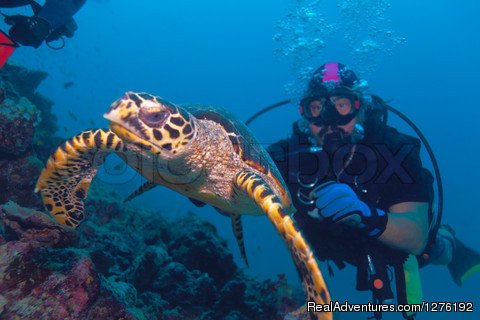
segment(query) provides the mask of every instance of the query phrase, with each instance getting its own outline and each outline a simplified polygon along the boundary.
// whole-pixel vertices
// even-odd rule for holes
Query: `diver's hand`
[[[49,35],[52,31],[49,23],[45,20],[38,16],[29,17],[23,16],[15,16],[15,22],[9,31],[11,39],[20,44],[26,46],[31,46],[37,49],[42,43]]]
[[[313,194],[320,215],[325,219],[330,220],[334,223],[344,223],[353,227],[356,227],[363,231],[367,236],[377,237],[381,235],[385,229],[388,221],[388,215],[382,210],[373,208],[361,201],[352,189],[346,184],[330,181],[321,185],[314,189]]]

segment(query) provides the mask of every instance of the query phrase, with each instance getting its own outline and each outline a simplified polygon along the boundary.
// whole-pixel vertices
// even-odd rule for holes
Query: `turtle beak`
[[[136,141],[141,139],[131,131],[126,128],[125,127],[114,122],[110,122],[109,126],[111,130],[121,138],[124,140],[131,142]]]
[[[109,120],[110,124],[110,126],[118,121],[115,120],[117,120],[116,117],[115,117],[109,112],[108,112],[103,115],[103,117],[108,120]]]
[[[104,117],[105,119],[109,120],[109,126],[111,130],[124,139],[130,134],[126,134],[128,133],[132,133],[133,132],[126,127],[124,122],[118,116],[115,111],[110,111],[106,113],[105,112]]]
[[[110,128],[118,135],[125,139],[130,140],[129,137],[133,135],[146,139],[145,132],[143,126],[138,119],[140,103],[136,103],[131,97],[136,97],[132,92],[127,92],[123,97],[115,101],[110,107],[108,111],[104,114],[104,118],[110,121]]]
[[[128,94],[125,94],[123,97],[117,100],[112,104],[107,112],[102,116],[106,119],[110,121],[111,125],[115,123],[124,125],[128,119],[132,116],[132,107],[129,103]]]
[[[123,139],[127,141],[136,141],[141,139],[138,133],[140,131],[135,129],[135,125],[139,125],[135,122],[129,121],[129,114],[123,115],[122,108],[120,107],[116,109],[112,108],[104,114],[104,118],[110,121],[109,128],[116,134]]]

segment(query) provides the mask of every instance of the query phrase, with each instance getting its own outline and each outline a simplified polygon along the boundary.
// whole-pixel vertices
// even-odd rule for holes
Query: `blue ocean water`
[[[54,112],[59,118],[59,134],[67,138],[86,128],[107,126],[102,116],[107,107],[127,90],[148,91],[176,103],[196,102],[223,106],[244,120],[260,108],[287,98],[297,99],[302,83],[297,77],[327,61],[341,61],[356,70],[361,78],[367,80],[372,92],[392,101],[393,105],[411,117],[429,139],[439,161],[445,188],[445,221],[456,229],[460,238],[480,250],[478,230],[480,199],[477,185],[480,175],[477,170],[480,106],[480,62],[480,23],[478,17],[480,3],[474,0],[376,1],[306,1],[213,1],[101,1],[89,0],[76,17],[79,29],[63,50],[19,48],[11,61],[48,72],[49,76],[39,90],[55,102]],[[291,259],[279,237],[264,217],[245,217],[245,240],[250,263],[247,272],[261,278],[275,277],[278,273],[285,273],[291,281],[298,281]],[[460,289],[453,283],[444,267],[428,267],[422,271],[425,301],[474,301],[474,314],[422,314],[420,319],[480,319],[479,275],[475,275]],[[243,266],[231,232],[230,221],[209,208],[196,208],[182,197],[168,190],[158,188],[134,200],[139,204],[167,215],[180,215],[190,210],[215,223],[221,235],[227,238],[239,264]],[[289,135],[291,123],[298,118],[297,106],[293,104],[271,112],[250,126],[259,140],[266,145]],[[371,300],[369,295],[354,291],[355,274],[350,269],[339,272],[328,282],[334,298],[358,302]],[[139,177],[128,171],[114,179],[125,196],[142,182]],[[365,315],[346,315],[339,319],[364,319]],[[106,165],[107,169],[118,161],[112,157]],[[388,315],[386,319],[400,319],[399,315]],[[27,8],[14,11],[27,14]],[[392,120],[402,128],[408,129],[398,121]],[[74,83],[70,88],[64,88],[67,82]]]

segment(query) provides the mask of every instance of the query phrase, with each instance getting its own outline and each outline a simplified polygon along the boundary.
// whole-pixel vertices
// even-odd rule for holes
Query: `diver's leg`
[[[466,279],[474,273],[480,270],[480,254],[466,245],[456,237],[455,231],[449,225],[442,225],[438,232],[435,243],[430,253],[430,263],[437,265],[447,265],[450,273],[455,283],[460,286],[466,281]]]
[[[441,226],[438,231],[434,244],[430,252],[430,256],[429,261],[431,264],[438,265],[448,265],[452,260],[453,253],[455,244],[455,237],[453,233],[447,227]]]

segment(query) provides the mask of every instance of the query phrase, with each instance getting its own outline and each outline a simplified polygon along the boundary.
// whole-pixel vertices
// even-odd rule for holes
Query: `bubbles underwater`
[[[317,1],[297,1],[295,6],[291,10],[276,26],[277,32],[272,38],[277,42],[276,54],[282,58],[289,60],[296,78],[293,82],[287,85],[286,90],[293,98],[301,94],[306,82],[312,71],[312,65],[317,66],[321,64],[330,51],[340,47],[345,49],[352,55],[348,57],[349,65],[355,65],[355,70],[362,74],[372,73],[378,66],[378,57],[391,55],[397,46],[406,42],[406,37],[398,36],[392,29],[391,22],[387,12],[391,5],[388,1],[381,0],[361,1],[350,0],[330,1],[315,0]]]

